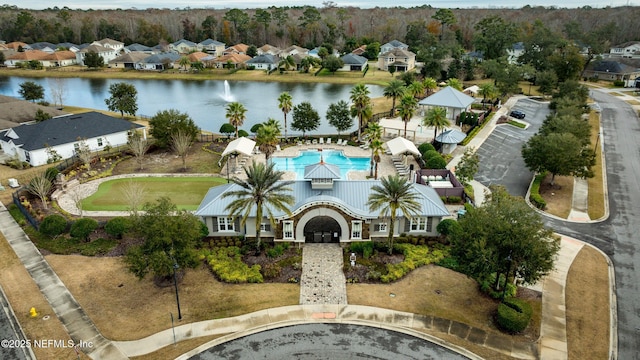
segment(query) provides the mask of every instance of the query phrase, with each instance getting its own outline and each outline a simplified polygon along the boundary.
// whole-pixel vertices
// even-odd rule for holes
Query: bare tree
[[[47,197],[52,188],[52,184],[44,172],[42,172],[31,179],[27,187],[28,191],[34,195],[41,199],[44,209],[47,209]]]
[[[124,197],[129,205],[129,208],[133,216],[138,216],[138,211],[142,204],[146,190],[143,184],[139,182],[129,179],[121,189],[123,197]]]
[[[80,141],[79,140],[78,146],[76,150],[76,153],[78,157],[83,163],[86,167],[89,171],[91,167],[91,161],[93,157],[93,155],[89,146],[86,141],[86,139],[79,139]]]
[[[65,79],[59,78],[52,78],[48,79],[48,83],[49,81],[51,95],[53,99],[54,104],[60,111],[63,107],[63,102],[66,95],[67,90],[65,84]]]
[[[149,142],[141,136],[141,134],[136,131],[132,131],[131,135],[129,137],[127,144],[130,150],[134,155],[139,166],[139,170],[143,170],[144,156],[148,150],[150,146]]]
[[[171,144],[172,148],[176,153],[176,154],[182,158],[183,170],[186,170],[186,157],[191,146],[193,142],[192,136],[185,132],[179,130],[179,131],[172,135],[171,140]]]

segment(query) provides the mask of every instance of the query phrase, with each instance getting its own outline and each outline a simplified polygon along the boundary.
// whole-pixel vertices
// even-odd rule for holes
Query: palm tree
[[[226,111],[226,117],[229,121],[230,124],[234,126],[236,138],[238,138],[238,127],[242,126],[244,121],[246,118],[246,114],[247,110],[244,105],[238,102],[232,102],[227,104]]]
[[[400,210],[405,218],[410,218],[421,209],[417,195],[412,189],[412,184],[405,179],[397,175],[393,175],[386,178],[381,178],[381,185],[376,185],[371,188],[372,192],[368,197],[367,205],[371,211],[375,211],[380,210],[380,216],[385,217],[390,216],[390,221],[388,237],[388,251],[391,255],[393,248],[393,241],[394,231],[397,214],[397,210]]]
[[[284,116],[284,133],[285,143],[287,140],[287,115],[292,109],[293,108],[292,97],[288,92],[282,92],[278,98],[279,105],[279,109],[283,112]]]
[[[497,90],[495,86],[491,83],[485,83],[481,85],[478,92],[483,96],[483,102],[482,100],[483,105],[483,107],[486,102],[487,97],[488,98],[492,100],[497,94]]]
[[[377,140],[373,140],[370,144],[370,148],[371,148],[373,153],[374,167],[375,168],[374,177],[377,181],[378,173],[378,165],[381,160],[381,154],[384,149],[383,146],[384,143],[379,139],[375,139]]]
[[[182,56],[179,60],[179,65],[184,69],[182,70],[186,70],[186,66],[189,65],[190,65],[191,62],[187,56]]]
[[[278,137],[281,133],[282,132],[281,125],[276,119],[270,118],[265,122],[262,124],[265,126],[272,126],[276,128],[279,134],[278,133]]]
[[[287,71],[291,69],[295,69],[296,63],[295,65],[295,61],[293,57],[289,55],[281,60],[278,65],[278,67],[280,71]]]
[[[402,96],[405,91],[404,82],[395,78],[394,80],[390,81],[383,91],[383,95],[387,98],[392,98],[392,103],[391,116],[393,117],[395,114],[395,109],[396,99]]]
[[[417,100],[412,94],[408,93],[402,97],[399,108],[398,112],[400,116],[404,123],[404,136],[406,139],[407,133],[407,124],[411,119],[414,115],[417,107]]]
[[[424,86],[422,82],[418,81],[413,81],[407,88],[408,93],[412,94],[415,98],[419,97],[420,95],[421,97],[424,92]]]
[[[352,103],[352,109],[356,114],[359,120],[358,129],[358,142],[362,141],[361,140],[361,130],[364,124],[364,116],[367,109],[371,105],[371,101],[369,96],[370,92],[368,88],[365,84],[360,83],[355,86],[351,91],[350,99]]]
[[[307,56],[301,60],[301,67],[305,73],[308,73],[311,68],[315,66],[320,65],[320,59],[316,58],[312,56]]]
[[[383,128],[379,123],[373,122],[368,124],[366,131],[365,129],[365,134],[368,138],[371,150],[372,150],[371,156],[370,167],[370,176],[373,176],[374,160],[374,153],[372,145],[374,141],[378,141],[382,138]]]
[[[432,94],[434,89],[438,88],[437,87],[437,81],[434,79],[430,77],[425,77],[422,82],[425,90],[427,94],[426,95],[428,96]]]
[[[463,86],[459,79],[455,78],[451,78],[446,81],[446,85],[451,87],[462,92]]]
[[[275,170],[273,163],[268,164],[256,163],[254,159],[250,167],[242,167],[248,179],[244,180],[233,177],[232,182],[241,188],[224,193],[223,197],[227,197],[232,196],[236,198],[226,208],[230,213],[230,217],[241,215],[241,224],[244,226],[255,206],[256,212],[255,220],[256,242],[256,253],[259,253],[261,240],[261,224],[265,210],[266,216],[274,228],[275,226],[275,218],[273,212],[275,209],[291,215],[289,208],[294,204],[295,198],[289,193],[293,190],[288,186],[293,183],[290,181],[280,181],[284,172]]]
[[[450,126],[450,123],[446,116],[447,116],[446,108],[442,107],[431,107],[427,112],[423,120],[423,126],[427,126],[434,127],[434,142],[437,135],[438,130]]]
[[[280,132],[278,128],[272,124],[266,123],[258,129],[256,133],[256,143],[261,151],[265,154],[265,160],[268,162],[271,155],[275,152],[276,146],[279,141]]]

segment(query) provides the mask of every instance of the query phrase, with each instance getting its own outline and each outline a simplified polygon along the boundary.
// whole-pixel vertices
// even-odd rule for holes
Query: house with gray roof
[[[199,47],[201,51],[218,56],[222,56],[223,53],[226,46],[225,43],[218,41],[209,38],[199,43],[198,44],[198,48]]]
[[[183,54],[187,54],[191,52],[198,51],[199,49],[197,44],[191,41],[185,39],[181,39],[169,45],[170,50],[173,51]]]
[[[158,52],[151,47],[137,43],[134,43],[127,46],[126,45],[124,49],[126,53],[135,52],[139,52],[143,53],[152,54]]]
[[[255,219],[256,212],[254,208],[244,226],[239,218],[230,216],[227,207],[236,198],[223,196],[229,192],[239,190],[239,186],[233,183],[210,188],[195,213],[206,224],[210,237],[237,236],[255,237],[256,220],[261,222],[261,236],[276,241],[299,242],[344,242],[378,240],[386,239],[390,230],[389,218],[381,217],[379,211],[372,212],[367,205],[369,195],[373,192],[372,187],[380,184],[380,180],[340,180],[340,171],[336,166],[322,162],[305,167],[304,180],[294,180],[290,186],[295,200],[289,214],[273,208],[269,209],[274,215],[276,222],[272,224],[267,218]],[[436,228],[443,217],[450,214],[434,188],[419,184],[411,184],[411,190],[416,196],[421,209],[414,217],[406,218],[399,212],[394,229],[394,237],[404,233],[423,236],[434,236],[438,234]]]
[[[408,50],[397,47],[386,52],[381,52],[378,57],[378,69],[388,71],[389,67],[394,66],[396,71],[401,72],[405,72],[411,70],[415,68],[415,64],[416,54]]]
[[[147,58],[152,56],[146,52],[132,51],[119,56],[108,63],[108,67],[111,68],[132,69],[136,69],[136,65]]]
[[[386,43],[380,47],[380,54],[382,54],[386,53],[395,49],[408,50],[409,46],[397,40],[393,40],[387,43]]]
[[[263,54],[255,57],[245,62],[246,66],[253,66],[255,69],[270,70],[276,69],[281,59],[276,55],[267,54]]]
[[[142,60],[136,63],[136,69],[141,70],[153,70],[160,71],[176,67],[176,62],[177,64],[183,55],[173,52],[163,52],[165,53],[160,53],[149,56]]]
[[[625,81],[625,87],[635,87],[636,79],[640,79],[640,59],[636,59],[617,57],[619,58],[611,58],[604,60],[592,61],[587,67],[583,73],[583,77],[590,78],[595,78],[606,81]]]
[[[127,143],[129,132],[136,129],[144,129],[144,126],[97,112],[88,112],[55,117],[38,123],[28,123],[0,132],[0,146],[6,154],[13,157],[17,156],[22,161],[27,162],[33,166],[46,165],[53,151],[63,159],[74,157],[83,140],[92,152],[102,150],[108,146],[119,146]],[[143,130],[143,134],[146,139],[146,134]]]
[[[343,62],[343,67],[337,71],[365,71],[367,64],[367,60],[365,57],[351,53],[349,53],[342,56],[341,59]]]

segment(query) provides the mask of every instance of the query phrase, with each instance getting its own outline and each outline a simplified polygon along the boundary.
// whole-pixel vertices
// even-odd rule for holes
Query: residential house
[[[596,78],[600,80],[611,81],[624,81],[624,87],[635,87],[636,79],[640,79],[640,59],[635,59],[620,57],[617,58],[609,58],[605,60],[594,61],[589,64],[587,68],[583,73],[583,77],[590,78]]]
[[[40,62],[48,56],[50,55],[45,52],[38,50],[26,50],[28,51],[17,52],[12,55],[6,57],[4,64],[8,67],[15,67],[19,65],[17,64],[35,60]]]
[[[108,38],[103,39],[95,41],[90,44],[93,45],[98,45],[107,48],[111,49],[117,54],[118,54],[123,51],[124,47],[124,43],[119,41]],[[109,59],[105,59],[105,63],[107,63]]]
[[[462,60],[470,60],[474,62],[479,63],[483,61],[483,55],[484,57],[483,51],[473,51],[465,53],[461,56]]]
[[[32,50],[39,50],[51,54],[55,52],[57,48],[57,45],[47,42],[38,42],[30,44],[29,45],[29,49]]]
[[[298,55],[304,55],[304,56],[308,55],[309,51],[308,49],[299,46],[293,45],[282,50],[279,55],[282,57]]]
[[[415,68],[415,62],[416,54],[408,50],[403,49],[398,47],[386,52],[381,53],[378,57],[378,68],[387,72],[390,66],[395,66],[395,70],[398,72],[403,72],[411,70]]]
[[[81,49],[76,44],[68,42],[57,43],[57,49],[60,50],[67,50],[71,51],[75,53],[79,51]]]
[[[76,55],[74,52],[67,50],[62,50],[60,51],[56,51],[50,54],[41,60],[42,65],[46,68],[49,67],[59,67],[70,66],[76,64]]]
[[[337,71],[364,71],[366,68],[368,60],[365,57],[353,54],[354,53],[349,53],[341,57],[344,64],[342,68]]]
[[[259,55],[245,62],[248,67],[253,67],[256,69],[268,70],[269,71],[277,68],[279,63],[281,59],[278,56],[269,54],[262,54],[264,55]]]
[[[387,43],[386,43],[380,47],[380,54],[382,54],[386,53],[395,49],[399,49],[408,51],[409,50],[409,46],[397,40],[393,40]]]
[[[197,44],[191,41],[183,39],[181,39],[169,45],[170,51],[174,51],[179,53],[182,54],[187,54],[196,51],[200,50],[199,49]]]
[[[611,48],[609,52],[609,57],[624,57],[629,58],[636,57],[640,57],[640,41],[632,41],[617,45]]]
[[[252,58],[245,54],[228,54],[209,60],[203,60],[207,67],[218,68],[236,68],[243,67],[246,62]]]
[[[152,55],[147,57],[136,64],[136,70],[153,70],[160,71],[178,67],[179,60],[183,56],[174,52],[166,52]]]
[[[517,63],[520,56],[524,54],[525,50],[524,43],[522,42],[518,42],[514,44],[513,44],[511,48],[507,49],[507,59],[509,64],[515,64]]]
[[[130,69],[135,69],[138,67],[135,65],[152,55],[145,52],[133,51],[119,56],[113,60],[109,61],[108,66],[109,68]]]
[[[246,55],[246,53],[249,47],[250,46],[245,44],[241,43],[229,47],[224,50],[223,55],[232,54],[241,54]]]
[[[198,44],[199,49],[204,52],[215,55],[216,56],[222,56],[225,48],[225,44],[219,41],[215,40],[209,38],[199,43]]]
[[[259,55],[268,54],[273,55],[277,55],[282,51],[279,47],[273,46],[269,44],[266,44],[257,49],[257,54]]]
[[[153,54],[157,52],[156,50],[151,47],[137,43],[135,43],[124,47],[124,51],[128,53],[131,52],[136,52],[149,54]]]
[[[94,52],[98,54],[103,60],[104,64],[108,64],[112,60],[116,58],[119,54],[121,52],[110,47],[105,47],[96,44],[92,44],[88,46],[83,48],[79,51],[75,53],[76,55],[76,61],[78,65],[84,66],[84,60],[88,52]]]
[[[351,53],[357,55],[362,56],[366,53],[366,49],[367,45],[361,45],[361,46],[353,50]]]
[[[262,237],[276,241],[299,242],[338,242],[343,243],[359,241],[382,240],[386,239],[389,233],[390,226],[388,217],[380,217],[379,211],[372,211],[366,205],[373,186],[380,185],[380,180],[340,180],[340,169],[334,165],[322,162],[305,167],[304,179],[295,181],[289,186],[295,199],[289,213],[271,208],[277,222],[273,225],[267,218],[255,219],[256,210],[252,210],[244,226],[241,226],[239,217],[231,217],[226,207],[234,200],[234,196],[224,197],[227,193],[241,189],[233,183],[210,188],[195,213],[206,224],[209,236],[215,237],[230,236],[238,236],[255,237],[255,223],[260,220]],[[415,194],[420,208],[415,216],[408,218],[399,213],[392,236],[396,237],[403,233],[422,236],[438,236],[437,226],[444,216],[448,216],[449,212],[433,187],[412,183],[410,191]]]
[[[20,160],[28,163],[33,166],[46,165],[51,155],[52,150],[64,159],[74,156],[79,148],[82,140],[88,145],[91,151],[103,150],[105,146],[117,146],[127,144],[128,134],[132,129],[144,128],[144,126],[97,112],[86,113],[66,115],[52,118],[41,122],[25,124],[0,132],[0,146],[5,154],[13,157],[17,156]]]
[[[10,42],[5,44],[6,47],[15,51],[18,51],[23,50],[28,47],[28,44],[27,44],[23,42]]]

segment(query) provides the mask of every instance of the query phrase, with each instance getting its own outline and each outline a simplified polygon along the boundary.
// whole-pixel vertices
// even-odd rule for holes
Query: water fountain
[[[227,102],[231,102],[235,101],[235,97],[231,94],[230,87],[230,86],[227,80],[225,80],[224,83],[224,93],[222,94],[220,94],[220,96],[223,100]]]

